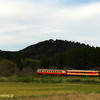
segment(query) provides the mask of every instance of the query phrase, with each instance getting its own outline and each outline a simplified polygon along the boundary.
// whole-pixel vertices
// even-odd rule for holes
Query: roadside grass
[[[24,82],[28,83],[32,82],[33,83],[100,83],[100,77],[93,77],[79,76],[66,76],[52,75],[29,75],[31,76],[26,76],[20,77],[16,76],[2,77],[0,78],[0,82]]]

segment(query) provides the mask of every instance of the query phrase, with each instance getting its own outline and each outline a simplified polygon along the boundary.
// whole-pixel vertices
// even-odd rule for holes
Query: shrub
[[[65,81],[67,82],[81,82],[81,80],[79,79],[74,79],[70,80]]]
[[[14,73],[15,73],[16,64],[13,62],[8,60],[4,60],[4,59],[0,61],[0,74],[4,76],[9,76],[13,74]]]

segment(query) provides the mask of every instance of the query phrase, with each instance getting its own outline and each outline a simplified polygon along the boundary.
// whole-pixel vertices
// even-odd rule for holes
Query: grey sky
[[[100,27],[99,29],[100,23],[100,1],[98,0],[84,0],[84,2],[81,1],[83,0],[0,0],[0,49],[3,50],[19,50],[25,48],[25,47],[39,42],[44,40],[51,39],[56,39],[69,40],[88,44],[94,46],[100,46],[100,38],[99,40],[100,34]]]

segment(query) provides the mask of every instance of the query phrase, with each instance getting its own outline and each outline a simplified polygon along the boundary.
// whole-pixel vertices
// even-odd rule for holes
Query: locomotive
[[[100,71],[90,70],[70,70],[56,69],[37,69],[37,74],[52,74],[61,75],[74,76],[100,76]]]

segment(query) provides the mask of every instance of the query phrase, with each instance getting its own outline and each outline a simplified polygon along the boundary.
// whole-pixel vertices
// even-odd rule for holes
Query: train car
[[[37,74],[53,74],[62,75],[66,75],[67,73],[67,71],[66,70],[54,69],[38,69],[37,72]]]
[[[82,76],[99,76],[100,74],[100,72],[98,71],[86,70],[67,70],[67,75]]]

